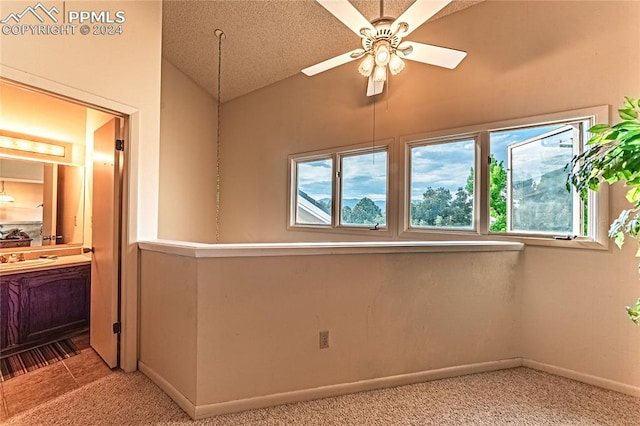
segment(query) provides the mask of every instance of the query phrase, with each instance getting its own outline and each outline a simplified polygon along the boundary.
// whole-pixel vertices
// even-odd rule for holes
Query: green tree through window
[[[370,225],[381,224],[379,225],[385,224],[385,218],[381,209],[374,202],[374,201],[367,197],[363,197],[352,209],[348,206],[343,207],[342,212],[342,222],[349,224],[366,224]]]

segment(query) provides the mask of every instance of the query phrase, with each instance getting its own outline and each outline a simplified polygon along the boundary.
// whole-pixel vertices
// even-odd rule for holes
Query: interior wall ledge
[[[138,246],[142,250],[199,258],[246,257],[277,256],[354,254],[397,253],[434,253],[518,251],[524,249],[524,244],[517,242],[489,241],[395,241],[373,242],[307,242],[285,243],[256,243],[212,244],[166,240],[150,240],[138,242]]]

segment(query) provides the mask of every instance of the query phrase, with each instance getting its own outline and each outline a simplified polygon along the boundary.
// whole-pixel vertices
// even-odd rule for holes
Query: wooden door
[[[120,133],[120,119],[114,118],[94,132],[92,233],[93,254],[92,259],[91,294],[90,344],[112,369],[118,365],[118,335],[114,329],[114,324],[119,323],[118,313],[120,272],[119,267],[121,191],[120,186],[122,159],[122,153],[116,150],[115,145]]]

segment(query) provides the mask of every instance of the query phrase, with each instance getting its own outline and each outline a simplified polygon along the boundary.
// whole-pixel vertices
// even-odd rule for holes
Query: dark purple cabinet
[[[10,352],[27,347],[55,340],[73,332],[88,329],[90,317],[90,286],[91,268],[89,264],[34,272],[28,272],[0,277],[0,340],[2,352]]]

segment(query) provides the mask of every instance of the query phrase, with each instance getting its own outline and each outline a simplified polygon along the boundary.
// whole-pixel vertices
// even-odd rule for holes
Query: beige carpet
[[[220,425],[406,425],[617,425],[640,425],[640,399],[525,368],[507,370],[471,375],[407,386],[251,411],[192,422],[166,395],[141,373],[113,374],[30,411],[9,419],[6,425]]]

